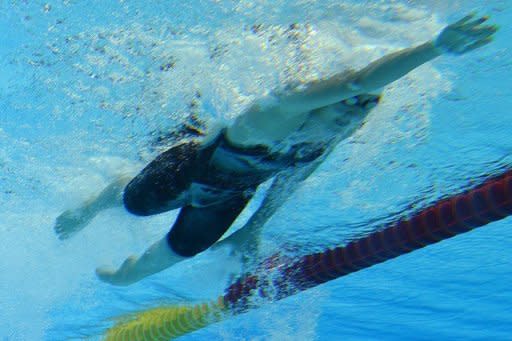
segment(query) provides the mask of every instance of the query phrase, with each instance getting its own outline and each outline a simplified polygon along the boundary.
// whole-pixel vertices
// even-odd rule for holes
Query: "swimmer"
[[[137,216],[148,216],[180,208],[178,216],[168,234],[154,244],[141,257],[131,256],[117,269],[98,268],[96,273],[101,280],[116,285],[129,285],[193,256],[211,247],[221,238],[248,203],[260,184],[274,178],[261,205],[241,229],[219,243],[228,243],[239,249],[255,247],[263,225],[308,176],[316,169],[339,142],[349,137],[361,126],[372,109],[379,104],[381,89],[423,64],[445,54],[461,55],[490,43],[497,30],[496,26],[483,24],[489,19],[471,14],[444,29],[435,39],[417,46],[386,55],[359,71],[345,72],[273,95],[269,98],[255,103],[239,116],[231,126],[216,129],[202,140],[183,141],[160,154],[133,178],[121,177],[79,208],[65,212],[56,219],[55,230],[60,239],[68,238],[83,228],[102,210],[121,205]]]

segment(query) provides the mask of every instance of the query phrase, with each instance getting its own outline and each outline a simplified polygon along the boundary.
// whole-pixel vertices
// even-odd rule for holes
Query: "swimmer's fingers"
[[[479,48],[484,46],[492,42],[495,34],[499,28],[495,25],[490,25],[492,26],[487,26],[476,29],[472,29],[470,33],[471,34],[466,40],[466,44],[459,49],[458,53],[463,54]]]
[[[96,276],[102,281],[106,283],[112,284],[116,284],[115,283],[116,270],[112,268],[108,267],[100,267],[96,269]]]
[[[55,232],[59,239],[63,240],[68,238],[67,234],[59,218],[61,217],[57,218],[54,228],[54,232]]]
[[[134,265],[137,261],[137,256],[133,255],[125,260],[119,269],[115,269],[110,267],[100,267],[96,269],[96,274],[99,279],[104,282],[114,285],[123,286],[130,285],[138,280],[135,278],[133,269]]]
[[[68,239],[74,235],[77,231],[82,221],[73,211],[68,210],[64,212],[60,215],[56,219],[54,227],[54,231],[59,239],[62,240]]]
[[[494,35],[499,29],[500,28],[496,25],[486,25],[488,26],[477,27],[479,28],[474,28],[469,31],[468,30],[468,34],[475,38],[481,39],[485,39]]]
[[[470,45],[469,45],[460,52],[462,53],[466,53],[479,48],[488,44],[492,42],[493,41],[493,37],[489,37],[485,39],[484,39]]]
[[[467,21],[462,24],[457,25],[457,26],[465,29],[469,29],[477,27],[484,23],[488,21],[490,17],[488,16],[483,16],[471,21]],[[474,18],[474,17],[475,16],[471,17]]]
[[[477,40],[483,40],[494,35],[500,28],[496,25],[486,25],[484,26],[473,26],[460,28],[459,32],[461,40],[466,40],[467,42],[471,42]]]
[[[476,16],[476,12],[473,12],[468,15],[464,17],[458,21],[450,25],[452,27],[461,26],[465,24],[471,20]]]
[[[448,26],[447,25],[447,29],[460,30],[470,30],[474,28],[476,28],[489,20],[491,18],[488,16],[483,16],[479,17],[474,20],[472,20],[476,17],[476,13],[473,13],[456,22]]]

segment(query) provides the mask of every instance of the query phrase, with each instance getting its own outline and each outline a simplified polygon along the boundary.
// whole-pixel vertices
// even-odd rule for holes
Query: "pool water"
[[[320,251],[364,235],[393,218],[414,211],[512,165],[511,72],[512,3],[506,0],[476,1],[339,1],[287,0],[81,1],[0,1],[0,212],[1,259],[0,266],[0,340],[48,340],[99,339],[117,316],[165,304],[202,302],[222,294],[238,265],[225,249],[209,251],[134,285],[120,288],[101,283],[93,273],[100,264],[118,266],[128,255],[139,254],[168,230],[177,212],[144,218],[134,217],[117,208],[102,212],[88,227],[68,241],[58,241],[53,230],[55,218],[64,210],[76,206],[109,183],[119,173],[137,171],[171,142],[164,137],[195,115],[206,121],[232,122],[249,103],[275,89],[320,78],[350,68],[360,68],[384,54],[429,40],[447,24],[473,11],[490,16],[501,28],[493,44],[462,57],[444,56],[423,66],[386,88],[381,105],[372,113],[364,127],[340,146],[267,223],[263,236],[264,254],[282,250],[293,257]],[[184,336],[182,340],[384,340],[481,339],[508,340],[512,338],[512,253],[512,222],[510,218],[351,275]],[[239,227],[255,209],[264,194],[265,185],[233,228]]]

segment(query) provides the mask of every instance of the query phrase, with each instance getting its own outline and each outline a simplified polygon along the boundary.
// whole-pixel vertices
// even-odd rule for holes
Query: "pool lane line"
[[[271,257],[262,263],[259,271],[242,276],[225,290],[225,294],[213,302],[187,307],[160,307],[133,314],[130,320],[118,323],[107,331],[106,340],[112,341],[167,340],[181,336],[222,320],[258,307],[266,303],[276,301],[324,283],[389,260],[410,252],[500,220],[512,214],[512,169],[490,178],[478,185],[461,193],[442,199],[407,218],[401,218],[379,230],[345,245],[301,257],[297,260],[289,260],[278,255]]]

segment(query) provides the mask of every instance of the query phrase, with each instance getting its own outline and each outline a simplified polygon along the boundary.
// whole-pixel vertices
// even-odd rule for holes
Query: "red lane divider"
[[[277,260],[271,257],[265,264],[271,264],[265,271],[246,275],[227,288],[223,297],[224,302],[229,309],[236,313],[242,312],[259,305],[258,298],[270,300],[278,300],[296,293],[410,252],[466,232],[504,218],[512,214],[512,169],[500,175],[488,179],[478,186],[453,196],[441,200],[407,218],[403,218],[367,236],[349,243],[345,246],[338,247],[321,252],[304,256],[295,261]]]

